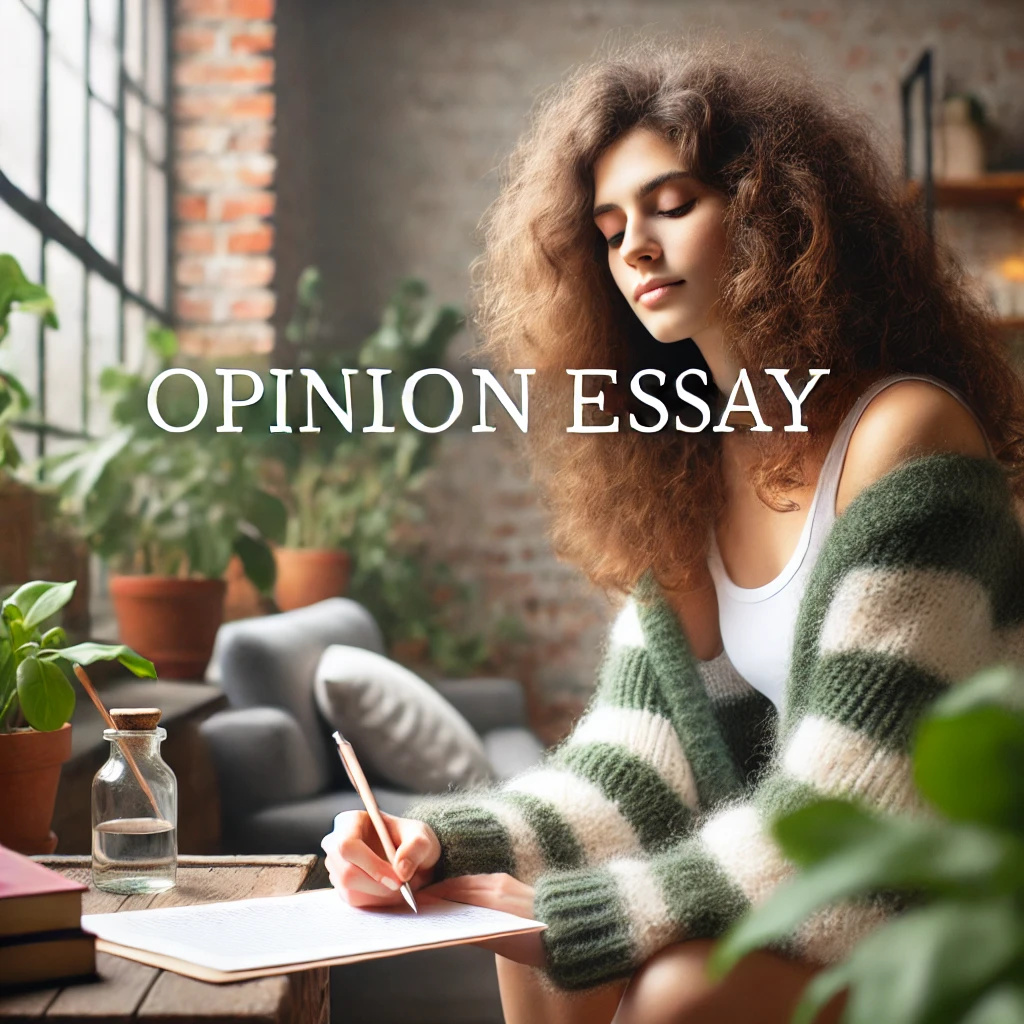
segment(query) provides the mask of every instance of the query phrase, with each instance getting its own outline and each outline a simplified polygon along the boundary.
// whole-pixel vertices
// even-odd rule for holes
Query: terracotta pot
[[[276,570],[275,599],[279,608],[284,611],[306,606],[328,598],[343,595],[347,589],[351,562],[349,554],[345,551],[333,549],[310,549],[277,547],[275,551]]]
[[[8,734],[0,734],[0,793],[4,794],[0,807],[0,844],[24,854],[51,854],[56,849],[57,837],[50,828],[62,765],[71,755],[71,725],[66,723],[60,729],[49,732],[40,732],[33,729],[20,729]]]
[[[121,642],[153,661],[160,676],[183,680],[201,680],[211,655],[217,631],[222,621],[226,584],[223,579],[184,579],[160,576],[115,576],[110,577],[109,588],[118,623]]]

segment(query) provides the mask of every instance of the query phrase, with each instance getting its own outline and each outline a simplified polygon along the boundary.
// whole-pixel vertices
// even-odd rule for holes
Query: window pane
[[[147,14],[146,67],[146,91],[149,98],[155,103],[164,104],[165,66],[165,22],[164,3],[160,0],[147,0],[148,4]]]
[[[111,424],[109,400],[101,395],[98,384],[99,376],[105,368],[118,365],[118,331],[120,312],[120,298],[118,290],[104,279],[92,273],[89,277],[89,302],[88,325],[89,350],[88,354],[89,396],[88,431],[95,436],[102,436],[109,431]]]
[[[83,307],[84,268],[82,264],[59,245],[51,242],[46,248],[47,287],[54,298],[60,312],[60,330],[46,329],[46,401],[45,416],[48,423],[75,431],[83,429],[82,385]]]
[[[128,92],[125,97],[125,120],[127,128],[139,135],[143,134],[143,105],[141,100],[134,93]]]
[[[84,71],[85,25],[85,3],[81,0],[49,0],[47,17],[50,36],[51,52],[68,63],[71,67],[80,71]]]
[[[106,34],[98,29],[94,21],[92,28],[90,43],[90,79],[93,92],[111,105],[116,107],[118,95],[119,59],[116,44],[116,37],[108,38]]]
[[[112,261],[116,261],[117,251],[118,135],[116,117],[94,98],[91,102],[90,117],[90,214],[89,241],[105,256]]]
[[[91,32],[94,37],[98,34],[102,35],[108,42],[115,44],[118,37],[118,16],[119,0],[89,0],[91,23]]]
[[[125,142],[125,248],[123,272],[127,286],[136,291],[141,290],[143,277],[142,230],[142,185],[144,169],[140,143],[133,135],[127,135]]]
[[[150,107],[146,112],[146,142],[148,155],[156,162],[162,162],[166,155],[167,128],[164,116]]]
[[[124,46],[125,71],[135,82],[140,83],[142,79],[143,62],[142,15],[143,6],[141,0],[128,0],[124,5],[124,29],[125,33]]]
[[[10,332],[0,345],[0,366],[17,377],[33,399],[33,412],[39,391],[37,347],[38,321],[34,315],[15,312],[9,318]],[[18,261],[29,280],[38,282],[41,254],[41,234],[0,200],[0,250],[12,254]],[[58,305],[58,315],[64,313]]]
[[[0,84],[0,169],[19,187],[31,197],[38,198],[40,194],[39,167],[42,43],[41,26],[18,0],[0,0]]]
[[[146,347],[145,343],[146,317],[142,307],[127,300],[124,304],[125,337],[124,367],[131,372],[141,373],[145,368]]]
[[[151,302],[162,309],[166,304],[166,262],[167,234],[166,230],[167,212],[166,175],[158,168],[148,163],[147,168],[147,191],[146,195],[147,211],[146,240],[148,254],[147,277],[147,294]]]
[[[84,112],[85,96],[84,83],[80,75],[69,70],[66,65],[52,56],[49,62],[50,76],[48,140],[48,205],[77,232],[84,233],[84,184],[85,180],[84,155]]]

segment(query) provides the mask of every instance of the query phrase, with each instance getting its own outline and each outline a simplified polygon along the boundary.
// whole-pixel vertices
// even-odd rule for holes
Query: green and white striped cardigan
[[[491,789],[425,799],[408,813],[431,824],[443,847],[437,877],[505,871],[535,887],[535,916],[549,926],[543,934],[550,979],[563,989],[582,989],[630,974],[660,948],[682,939],[718,936],[752,904],[760,903],[793,869],[774,844],[767,827],[773,815],[816,794],[851,795],[889,813],[919,810],[907,756],[913,729],[923,709],[945,689],[992,662],[1024,662],[1024,538],[1003,468],[992,460],[945,453],[906,462],[863,491],[837,519],[819,557],[800,606],[785,708],[777,721],[772,705],[740,678],[724,656],[706,664],[695,661],[676,617],[649,574],[614,621],[594,698],[572,734],[536,768]],[[880,906],[863,903],[839,906],[812,919],[793,937],[792,952],[816,962],[834,962],[883,917]]]

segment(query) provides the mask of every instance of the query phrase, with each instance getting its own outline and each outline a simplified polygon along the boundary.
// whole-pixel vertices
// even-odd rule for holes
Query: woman
[[[508,1021],[784,1021],[816,965],[835,961],[885,913],[879,905],[843,907],[809,922],[784,953],[757,953],[720,984],[703,973],[711,941],[790,872],[766,830],[772,814],[820,792],[849,794],[891,813],[918,809],[906,756],[915,720],[938,691],[992,660],[1024,657],[1014,576],[1024,570],[1024,542],[1011,499],[1024,491],[1024,393],[1000,352],[993,326],[947,252],[931,243],[862,120],[803,76],[770,59],[711,43],[685,49],[643,42],[585,67],[541,104],[489,216],[478,284],[478,325],[490,355],[501,368],[536,367],[529,439],[537,478],[552,514],[554,548],[600,586],[629,594],[612,630],[596,697],[571,737],[537,769],[492,790],[434,799],[389,822],[400,852],[396,871],[386,863],[364,813],[342,813],[323,843],[332,882],[357,906],[397,903],[400,879],[447,897],[540,918],[546,932],[496,945],[503,1003]],[[723,430],[688,431],[700,417],[672,386],[679,375],[721,414],[744,368],[770,431],[743,429],[758,420],[733,412]],[[617,432],[566,432],[572,385],[565,368],[613,369],[590,425],[620,424]],[[792,407],[768,368],[787,368],[797,396],[817,368],[827,368],[803,402],[804,432],[788,430]],[[639,369],[661,370],[644,381],[672,419],[628,389]]]

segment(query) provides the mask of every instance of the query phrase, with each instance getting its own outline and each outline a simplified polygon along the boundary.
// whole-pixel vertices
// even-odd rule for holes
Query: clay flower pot
[[[119,626],[120,641],[152,661],[161,677],[184,680],[202,680],[211,655],[217,631],[223,619],[226,584],[223,579],[185,579],[161,576],[112,576],[109,582],[110,592]]]
[[[348,585],[351,561],[348,552],[334,549],[312,549],[277,547],[274,552],[277,572],[274,595],[278,607],[284,612],[344,594]]]
[[[71,755],[71,725],[67,722],[59,729],[45,733],[28,728],[0,735],[0,793],[4,794],[0,807],[0,844],[23,854],[51,854],[56,849],[57,837],[50,828],[62,765]]]

